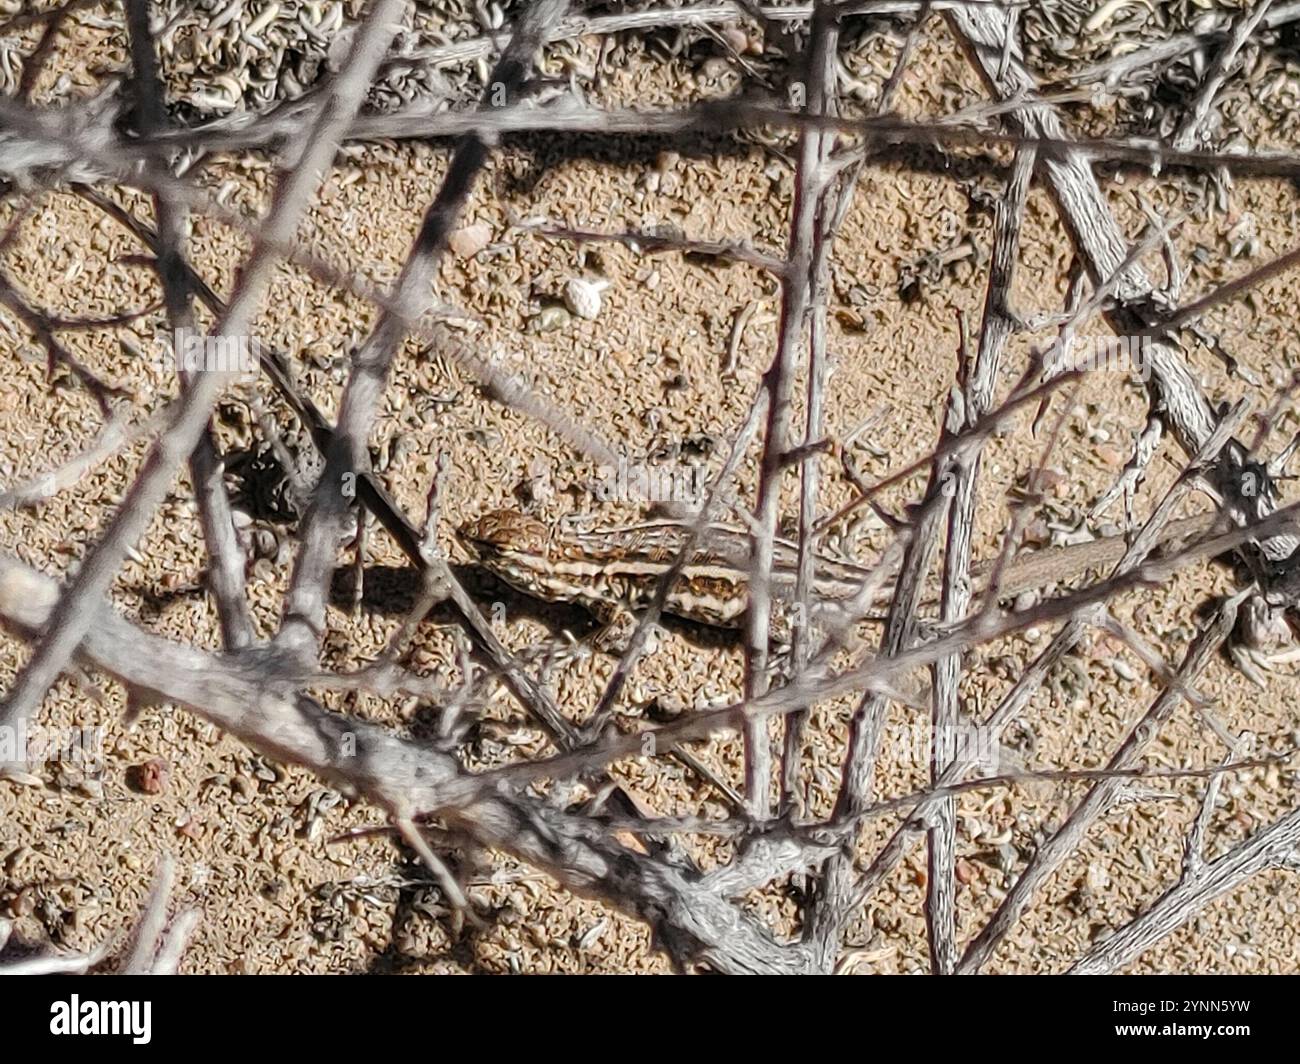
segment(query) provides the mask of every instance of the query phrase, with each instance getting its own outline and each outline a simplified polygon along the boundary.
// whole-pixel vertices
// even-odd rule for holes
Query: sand
[[[176,906],[203,910],[182,972],[637,972],[669,969],[644,926],[503,855],[460,848],[447,856],[486,916],[486,928],[457,933],[442,894],[374,808],[344,799],[302,770],[273,764],[174,705],[145,705],[129,728],[123,689],[96,674],[62,680],[42,705],[44,724],[102,728],[103,758],[89,770],[46,764],[35,787],[0,781],[0,917],[15,919],[20,949],[88,949],[130,928],[162,854],[177,859]],[[545,239],[519,226],[529,220],[608,231],[669,226],[691,238],[735,241],[782,255],[793,187],[791,166],[761,145],[720,142],[620,144],[551,136],[512,142],[493,156],[463,219],[491,233],[484,251],[443,263],[433,295],[475,324],[464,338],[530,382],[535,394],[633,456],[683,442],[717,460],[739,425],[774,348],[779,295],[774,280],[752,266]],[[869,480],[901,467],[930,450],[955,371],[959,313],[979,323],[992,221],[967,195],[975,182],[996,190],[1007,174],[921,151],[868,166],[837,237],[830,298],[834,376],[825,414],[829,436],[841,440],[877,410],[882,420],[850,453]],[[439,543],[459,560],[453,526],[493,506],[522,506],[545,520],[633,521],[639,508],[596,500],[597,472],[551,431],[494,401],[464,370],[408,341],[373,433],[383,479],[407,514],[420,516],[439,454],[449,453]],[[1199,781],[1144,783],[1096,824],[996,954],[989,972],[1054,972],[1151,903],[1178,878],[1184,832],[1198,809]],[[391,281],[445,167],[445,154],[425,144],[383,144],[344,152],[299,236],[310,251],[371,281]],[[73,317],[145,308],[161,296],[130,235],[69,193],[40,195],[4,263],[31,302]],[[1097,768],[1159,690],[1132,651],[1093,635],[1040,693],[1009,740],[1029,768]],[[1132,972],[1281,972],[1299,953],[1296,877],[1268,872],[1229,892],[1130,966]],[[1083,785],[1036,784],[969,794],[959,802],[958,941],[980,928],[1035,848],[1083,794]],[[88,446],[100,424],[93,400],[69,382],[47,388],[43,353],[13,317],[0,311],[0,484],[35,476]],[[214,649],[221,640],[211,599],[188,590],[203,577],[201,536],[187,481],[181,479],[113,587],[116,606],[150,632]],[[1038,520],[1079,518],[1119,471],[1147,414],[1139,387],[1092,378],[1068,405]],[[256,335],[293,354],[299,381],[332,415],[348,353],[374,321],[372,308],[282,265],[263,304]],[[1189,271],[1184,300],[1289,248],[1299,197],[1285,180],[1238,180],[1226,214],[1197,208],[1173,240]],[[0,548],[51,574],[64,574],[103,530],[145,453],[139,441],[39,508],[0,513]],[[671,625],[656,654],[636,668],[619,710],[630,717],[657,700],[702,708],[739,697],[744,660],[733,640]],[[926,971],[923,850],[918,847],[872,898],[852,928],[842,966],[860,972]],[[175,394],[162,314],[156,310],[123,327],[65,334],[67,346],[98,374],[135,394],[137,422]],[[397,548],[376,530],[367,543],[368,591],[359,608],[332,608],[323,664],[337,670],[371,661],[397,627],[411,588]],[[1267,383],[1299,362],[1288,272],[1210,316],[1236,356]],[[1291,741],[1299,683],[1284,668],[1258,690],[1222,659],[1199,682],[1223,725],[1271,747]],[[1226,569],[1200,565],[1166,586],[1123,596],[1115,610],[1176,662],[1194,634],[1198,607],[1232,587]],[[1068,241],[1050,199],[1036,187],[1025,220],[1013,301],[1022,317],[1059,313],[1067,286]],[[977,553],[995,552],[1011,498],[1047,445],[1023,416],[986,453]],[[1272,767],[1233,775],[1207,835],[1214,856],[1290,807],[1296,772]],[[936,23],[902,84],[902,108],[914,115],[978,99],[973,76]],[[668,759],[629,759],[613,772],[635,798],[662,815],[725,813],[717,795]],[[465,756],[475,769],[544,755],[548,742],[504,692],[493,691]],[[727,75],[676,80],[637,56],[611,73],[599,103],[666,104],[728,91]],[[984,647],[967,661],[969,710],[990,708],[1052,634],[1044,628]],[[583,613],[505,595],[499,634],[518,651],[593,628]],[[1183,704],[1149,752],[1153,768],[1205,768],[1224,754],[1195,711]],[[1142,229],[1141,197],[1167,215],[1194,205],[1184,180],[1129,173],[1106,192],[1128,233]],[[851,700],[815,707],[811,796],[818,812],[830,808]],[[264,209],[272,183],[266,162],[222,158],[206,164],[203,182],[231,208]],[[210,220],[195,220],[187,245],[197,269],[225,294],[248,239]],[[546,682],[575,721],[588,712],[615,662],[599,655],[553,668]],[[421,674],[451,685],[461,679],[453,624],[440,613],[420,627],[408,663]],[[408,735],[429,734],[436,706],[333,693],[327,703]],[[290,558],[262,564],[249,587],[261,634],[275,631]],[[877,795],[904,794],[923,785],[927,768],[900,739],[878,766]],[[556,314],[569,278],[598,275],[609,281],[595,321]],[[927,276],[912,299],[899,295],[910,266],[969,237],[977,253]],[[791,892],[776,884],[744,902],[778,931],[794,929]],[[1138,502],[1139,517],[1174,479],[1183,456],[1166,440]],[[1195,355],[1207,394],[1226,401],[1249,390],[1205,350]],[[696,748],[706,763],[740,783],[740,742],[724,735]],[[869,562],[887,541],[882,522],[867,520],[834,546]],[[824,512],[855,495],[835,455],[823,457]],[[1013,339],[1000,384],[1005,393],[1046,331]],[[1229,258],[1229,232],[1248,211],[1257,222],[1258,248]],[[0,636],[0,686],[9,684],[28,651]],[[726,845],[693,836],[687,846],[705,868],[727,859]],[[732,375],[723,373],[733,321],[752,305]],[[897,823],[885,816],[865,828],[859,851],[869,857]],[[236,447],[248,414],[232,401],[222,433]],[[881,500],[894,513],[919,494],[916,477]],[[895,705],[891,733],[906,739],[923,723]],[[737,478],[751,492],[758,476],[755,450]],[[121,201],[146,218],[149,205],[133,193]],[[880,48],[877,77],[887,73],[893,52]]]

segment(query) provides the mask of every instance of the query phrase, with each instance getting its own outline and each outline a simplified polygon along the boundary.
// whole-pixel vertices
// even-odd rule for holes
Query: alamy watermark
[[[929,724],[889,725],[883,737],[884,751],[901,765],[929,770],[932,748],[943,765],[959,762],[971,765],[976,773],[983,776],[997,776],[1004,766],[1011,771],[1019,767],[1019,759],[1012,755],[1005,757],[994,730],[984,726],[962,725],[940,728],[936,734]],[[659,752],[655,731],[649,730],[641,734],[639,754],[651,758]]]
[[[929,724],[889,725],[885,731],[883,749],[901,764],[926,769],[930,764],[932,745],[940,761],[945,765],[954,762],[971,763],[983,775],[998,775],[1004,760],[996,733],[991,728],[975,725],[959,725],[940,728],[936,734]]]
[[[1151,337],[1140,336],[1070,337],[1063,343],[1059,340],[1053,343],[1044,354],[1044,367],[1054,375],[1072,370],[1091,371],[1112,371],[1134,376],[1145,383],[1151,378]]]
[[[174,333],[171,346],[178,370],[189,374],[206,373],[225,374],[251,380],[256,377],[260,365],[256,341],[245,335],[212,335],[188,328],[177,328]]]
[[[130,1037],[134,1045],[145,1045],[151,1041],[151,1001],[127,1000],[116,1001],[82,1000],[78,994],[71,994],[68,1000],[55,1000],[50,1006],[49,1032],[56,1036],[107,1036]]]
[[[708,483],[707,470],[703,464],[654,464],[628,461],[626,457],[620,456],[616,466],[602,465],[598,470],[594,493],[599,501],[643,504],[650,503],[678,503],[698,506],[703,503]]]
[[[103,756],[103,729],[98,727],[46,728],[20,720],[17,725],[0,725],[0,764],[24,764],[28,766],[57,761],[86,764],[100,761]]]

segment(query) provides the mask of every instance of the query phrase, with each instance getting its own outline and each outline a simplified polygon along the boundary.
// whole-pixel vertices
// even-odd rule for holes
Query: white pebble
[[[567,307],[572,314],[587,320],[596,320],[602,307],[601,291],[609,284],[603,281],[591,281],[580,278],[571,278],[566,284],[564,292],[564,300]]]

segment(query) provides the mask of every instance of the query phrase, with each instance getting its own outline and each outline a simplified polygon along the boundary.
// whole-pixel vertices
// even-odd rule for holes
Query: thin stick
[[[1300,809],[1295,809],[1214,861],[1203,866],[1195,875],[1184,878],[1144,912],[1111,936],[1091,948],[1068,970],[1068,974],[1108,974],[1129,964],[1143,952],[1184,924],[1214,900],[1245,882],[1261,871],[1273,868],[1296,869],[1295,851],[1300,842]]]
[[[166,923],[168,905],[175,878],[175,861],[165,856],[158,864],[153,885],[136,929],[133,947],[121,970],[123,975],[144,975],[152,969]]]
[[[217,443],[210,426],[205,426],[188,460],[210,563],[207,579],[218,608],[224,644],[232,650],[252,644],[255,631],[245,592],[245,576],[248,560],[235,531],[231,502],[226,491]],[[179,348],[183,335],[193,330],[194,320],[182,246],[185,209],[163,190],[153,195],[158,227],[156,268],[163,290],[181,390],[193,387],[193,376],[182,369]],[[126,9],[132,64],[132,87],[135,100],[138,133],[147,138],[165,130],[167,122],[164,91],[157,67],[148,0],[127,0]],[[145,165],[155,172],[166,173],[166,156],[160,151],[153,153]]]
[[[1018,718],[1052,669],[1080,639],[1090,619],[1085,611],[1070,617],[1045,650],[1029,665],[994,709],[980,722],[980,726],[995,740]],[[1172,514],[1177,504],[1190,489],[1199,472],[1198,463],[1193,463],[1166,494],[1114,570],[1111,581],[1140,568],[1159,534],[1159,530]],[[854,901],[859,905],[906,855],[916,823],[908,822],[899,828],[873,860],[858,886]],[[1250,404],[1242,402],[1228,414],[1199,457],[1205,462],[1212,461],[1247,415]],[[960,779],[975,766],[970,758],[953,760],[939,780],[946,784]],[[917,817],[918,823],[930,814],[923,809]]]
[[[790,226],[788,265],[783,285],[777,349],[762,384],[769,397],[755,518],[754,547],[747,614],[745,691],[748,698],[760,697],[769,689],[768,650],[772,606],[771,569],[782,478],[790,445],[793,392],[805,319],[815,282],[817,247],[823,241],[818,212],[827,179],[828,139],[819,133],[807,132],[801,135]],[[831,14],[819,5],[814,11],[807,62],[808,78],[806,107],[809,114],[824,115],[831,109],[838,36]],[[766,720],[745,729],[745,793],[751,817],[760,822],[772,816],[772,744]],[[808,529],[801,529],[801,539],[806,540]]]
[[[1173,146],[1179,150],[1189,150],[1205,133],[1204,127],[1218,95],[1241,49],[1268,13],[1273,0],[1256,0],[1254,7],[1240,15],[1235,21],[1228,39],[1208,70],[1194,104],[1172,137]]]
[[[983,319],[975,363],[965,390],[965,421],[972,425],[990,410],[1004,348],[1017,324],[1010,308],[1011,289],[1025,207],[1036,156],[1030,148],[1016,153],[1006,197],[998,204]],[[971,550],[983,441],[979,441],[966,453],[937,472],[941,482],[947,477],[954,496],[949,510],[941,612],[942,622],[953,623],[965,617],[971,603]],[[931,971],[948,975],[958,962],[955,940],[955,883],[956,805],[952,799],[936,804],[928,818],[929,873],[927,877],[927,923],[931,947]],[[932,783],[939,784],[954,758],[944,756],[944,742],[955,734],[960,722],[961,654],[945,658],[932,669],[933,715]]]
[[[999,944],[1015,925],[1039,889],[1082,842],[1090,826],[1112,805],[1122,786],[1121,780],[1111,778],[1100,782],[1090,789],[1060,828],[1041,844],[998,909],[968,947],[957,970],[959,974],[972,974],[986,964]],[[1106,764],[1107,772],[1133,767],[1145,746],[1169,719],[1182,700],[1175,687],[1169,687],[1158,696]],[[1178,673],[1180,684],[1190,686],[1218,652],[1234,627],[1239,596],[1224,603],[1210,623],[1191,644]]]
[[[166,492],[180,463],[194,451],[223,387],[223,373],[204,372],[174,406],[170,420],[101,540],[91,549],[54,610],[45,637],[17,677],[0,709],[0,725],[18,726],[27,722],[96,619],[92,605],[103,598],[128,547],[139,538]],[[268,238],[283,242],[292,236],[314,190],[394,33],[397,13],[404,0],[376,0],[374,9],[359,33],[348,63],[335,79],[297,167],[279,184],[264,228]],[[263,243],[255,246],[226,315],[214,330],[215,337],[243,337],[270,274],[271,254]]]
[[[489,143],[478,135],[464,137],[453,154],[444,182],[427,210],[392,297],[402,313],[382,312],[371,334],[355,354],[340,404],[340,414],[326,457],[326,464],[300,531],[300,545],[286,603],[284,621],[274,640],[275,645],[303,657],[314,656],[325,633],[325,606],[340,530],[352,500],[346,489],[358,472],[368,468],[367,434],[384,390],[390,366],[406,333],[404,319],[418,317],[453,228],[489,155]],[[532,68],[534,54],[568,9],[568,0],[534,0],[524,14],[489,79],[490,91],[480,104],[480,111],[494,106],[498,93],[510,100],[520,89]]]

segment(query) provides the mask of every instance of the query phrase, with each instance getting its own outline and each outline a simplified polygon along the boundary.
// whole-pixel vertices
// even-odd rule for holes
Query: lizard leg
[[[598,651],[621,657],[627,649],[637,623],[636,615],[623,604],[610,602],[588,607],[603,627],[591,637],[591,646]]]

